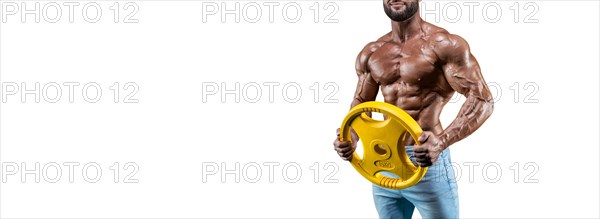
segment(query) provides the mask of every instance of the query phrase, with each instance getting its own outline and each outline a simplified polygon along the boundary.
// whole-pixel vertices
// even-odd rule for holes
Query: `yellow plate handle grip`
[[[416,184],[423,178],[427,171],[427,167],[417,167],[410,160],[404,149],[403,143],[405,135],[408,134],[415,140],[416,144],[420,144],[417,140],[422,133],[422,129],[414,119],[407,113],[394,105],[382,102],[372,101],[362,103],[352,108],[343,121],[340,130],[340,141],[351,141],[350,132],[351,127],[358,134],[363,144],[364,153],[361,159],[356,152],[353,153],[351,161],[352,166],[365,178],[371,182],[380,186],[391,189],[404,189]],[[376,112],[381,113],[387,116],[386,120],[380,121],[372,119],[365,114],[367,112]],[[393,178],[387,177],[381,174],[382,170],[396,174],[399,178]]]

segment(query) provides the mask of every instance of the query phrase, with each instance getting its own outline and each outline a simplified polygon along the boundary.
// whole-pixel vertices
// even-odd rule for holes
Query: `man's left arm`
[[[485,81],[481,73],[479,65],[475,58],[471,53],[467,42],[459,36],[447,34],[435,41],[434,50],[442,62],[442,66],[446,80],[453,89],[466,97],[466,100],[454,121],[439,135],[426,131],[419,138],[421,145],[415,148],[414,152],[417,162],[420,166],[430,166],[435,162],[442,151],[454,143],[463,139],[471,134],[481,126],[489,117],[493,110],[493,98]]]

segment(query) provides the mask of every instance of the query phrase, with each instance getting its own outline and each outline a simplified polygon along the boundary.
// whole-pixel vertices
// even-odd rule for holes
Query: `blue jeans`
[[[416,207],[423,218],[459,218],[459,205],[457,187],[454,171],[451,165],[451,161],[449,147],[440,154],[438,159],[428,170],[426,174],[420,182],[413,186],[402,190],[393,190],[381,187],[377,185],[373,184],[373,195],[376,208],[380,218],[411,218]],[[412,146],[406,146],[407,153],[411,159],[415,163]],[[394,177],[391,174],[386,172],[384,175]]]

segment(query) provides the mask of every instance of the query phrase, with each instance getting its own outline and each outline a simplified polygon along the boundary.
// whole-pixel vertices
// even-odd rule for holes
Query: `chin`
[[[395,9],[390,7],[390,11],[391,11],[397,14],[402,14],[406,11],[406,7],[402,7],[401,9]]]

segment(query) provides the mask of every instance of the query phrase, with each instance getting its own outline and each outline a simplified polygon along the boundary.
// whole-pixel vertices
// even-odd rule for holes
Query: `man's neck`
[[[422,36],[424,34],[422,30],[421,26],[423,22],[417,12],[410,18],[405,21],[401,22],[393,21],[392,19],[392,39],[393,41],[402,43],[410,39],[418,36]]]

